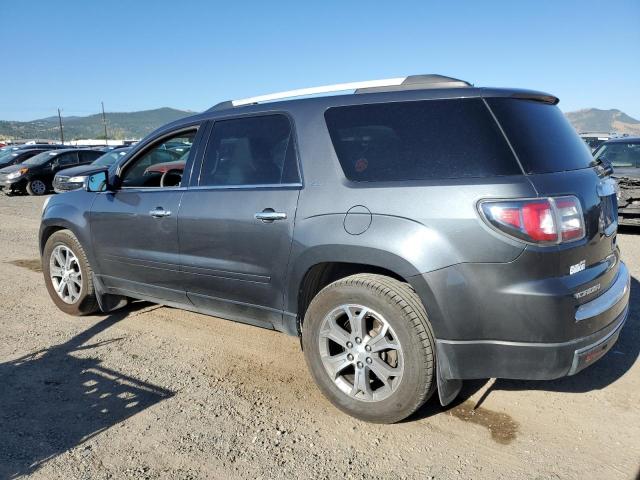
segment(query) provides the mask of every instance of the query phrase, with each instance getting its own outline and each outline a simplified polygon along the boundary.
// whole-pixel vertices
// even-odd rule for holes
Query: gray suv
[[[294,91],[222,103],[201,114],[166,125],[142,140],[120,164],[90,173],[83,189],[50,198],[43,211],[39,238],[44,276],[52,300],[63,311],[77,316],[120,308],[130,299],[141,299],[243,322],[301,337],[301,345],[312,376],[331,403],[351,415],[372,422],[396,422],[412,414],[437,390],[443,406],[455,399],[463,380],[493,377],[540,380],[575,374],[604,355],[616,341],[628,314],[630,278],[616,243],[616,188],[605,167],[597,162],[559,110],[554,96],[536,91],[474,87],[466,82],[433,74]],[[191,146],[186,163],[154,168],[160,152],[177,142]],[[307,95],[346,89],[354,93],[311,97]]]

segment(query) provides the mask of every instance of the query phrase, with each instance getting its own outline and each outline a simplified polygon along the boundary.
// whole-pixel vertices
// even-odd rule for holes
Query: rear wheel
[[[45,194],[47,191],[47,187],[46,183],[42,180],[38,179],[34,179],[27,182],[26,189],[28,194],[34,196],[39,196]]]
[[[383,275],[357,274],[337,281],[324,288],[311,302],[304,319],[302,336],[305,358],[312,375],[322,391],[335,406],[354,417],[377,423],[392,423],[404,419],[425,403],[435,389],[435,342],[431,327],[419,298],[409,285]]]
[[[98,305],[92,278],[92,271],[83,248],[73,233],[68,230],[60,230],[51,235],[47,241],[43,252],[42,265],[46,286],[50,296],[58,308],[66,313],[73,315],[86,315],[98,311]]]

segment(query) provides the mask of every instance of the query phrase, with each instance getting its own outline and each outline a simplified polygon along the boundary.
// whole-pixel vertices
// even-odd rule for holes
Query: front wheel
[[[312,375],[325,396],[339,409],[362,420],[379,423],[393,423],[408,417],[427,401],[435,389],[435,340],[427,315],[418,296],[409,285],[382,275],[358,274],[337,281],[324,288],[311,302],[304,319],[302,337],[305,358]]]
[[[42,259],[42,268],[47,289],[51,298],[59,309],[71,315],[86,315],[98,311],[98,305],[92,278],[92,271],[85,252],[80,243],[72,232],[68,230],[61,230],[52,234],[46,242]]]
[[[44,195],[47,191],[47,186],[43,180],[38,179],[34,179],[29,181],[26,186],[26,190],[29,195],[36,196]]]

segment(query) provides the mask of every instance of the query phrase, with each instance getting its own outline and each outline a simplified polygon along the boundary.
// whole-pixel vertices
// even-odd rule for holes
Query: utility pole
[[[58,109],[59,125],[61,142],[64,146],[63,124],[62,123],[61,111],[59,107]]]
[[[102,117],[104,129],[105,145],[109,146],[108,145],[108,141],[107,128],[105,113],[104,107],[104,103],[105,102],[101,101],[102,109]]]

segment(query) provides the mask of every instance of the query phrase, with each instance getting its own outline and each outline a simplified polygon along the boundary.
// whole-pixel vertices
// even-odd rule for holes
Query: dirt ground
[[[321,395],[306,370],[298,339],[269,331],[196,314],[140,302],[112,315],[77,318],[60,313],[48,297],[39,268],[37,233],[43,198],[0,196],[0,478],[27,477],[45,479],[167,478],[171,479],[230,478],[415,478],[428,479],[473,478],[536,479],[565,478],[638,479],[640,460],[640,361],[640,231],[626,230],[618,234],[623,256],[633,275],[631,315],[617,345],[597,364],[573,377],[545,382],[491,380],[468,382],[453,408],[441,409],[435,396],[410,420],[391,426],[365,424],[338,412]]]

